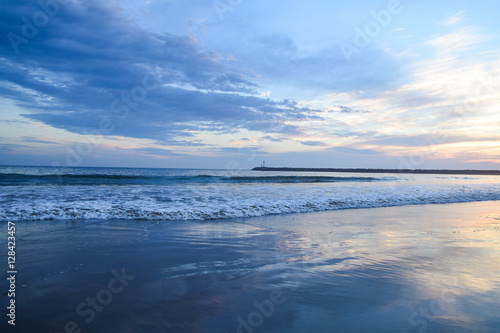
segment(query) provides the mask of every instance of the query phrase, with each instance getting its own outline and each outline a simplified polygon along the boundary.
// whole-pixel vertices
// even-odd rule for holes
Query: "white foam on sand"
[[[4,186],[0,195],[0,220],[20,221],[57,219],[58,220],[83,219],[130,219],[153,220],[208,220],[307,212],[409,205],[434,204],[500,200],[500,186],[496,183],[471,183],[459,184],[445,180],[432,183],[410,182],[345,183],[319,184],[220,184],[167,186]]]

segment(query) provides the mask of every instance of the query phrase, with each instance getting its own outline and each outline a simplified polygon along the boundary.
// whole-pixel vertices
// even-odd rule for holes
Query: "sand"
[[[377,208],[200,222],[102,221],[61,221],[17,222],[16,326],[7,325],[7,317],[2,320],[2,332],[329,332],[499,332],[500,322],[500,201],[474,203]],[[7,306],[8,282],[1,281],[2,305]],[[0,247],[7,249],[6,229]],[[7,262],[5,249],[0,260]]]

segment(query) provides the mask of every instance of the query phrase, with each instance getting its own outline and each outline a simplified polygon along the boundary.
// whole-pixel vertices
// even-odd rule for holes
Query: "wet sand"
[[[500,201],[474,203],[377,208],[200,222],[104,221],[49,221],[16,223],[17,236],[16,327],[9,326],[4,314],[1,332],[306,332],[499,332],[500,325]],[[7,237],[4,231],[0,246],[7,249]],[[3,278],[0,287],[4,294],[9,288]],[[2,294],[2,306],[7,306],[8,296]],[[0,259],[7,263],[6,249]]]

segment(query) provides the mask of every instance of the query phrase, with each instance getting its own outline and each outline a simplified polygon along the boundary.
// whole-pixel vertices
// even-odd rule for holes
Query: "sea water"
[[[287,172],[273,172],[241,170],[161,169],[145,168],[49,167],[0,166],[0,220],[9,221],[94,219],[193,220],[208,220],[243,217],[252,217],[279,214],[376,207],[500,200],[500,176],[341,173]]]

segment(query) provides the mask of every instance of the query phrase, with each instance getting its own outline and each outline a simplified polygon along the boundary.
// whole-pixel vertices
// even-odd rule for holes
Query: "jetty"
[[[312,168],[290,167],[268,167],[261,165],[260,167],[256,167],[251,170],[256,171],[278,171],[301,172],[325,172],[348,173],[377,173],[410,174],[439,174],[462,175],[500,175],[500,170],[471,170],[435,169],[394,169],[372,168]]]

